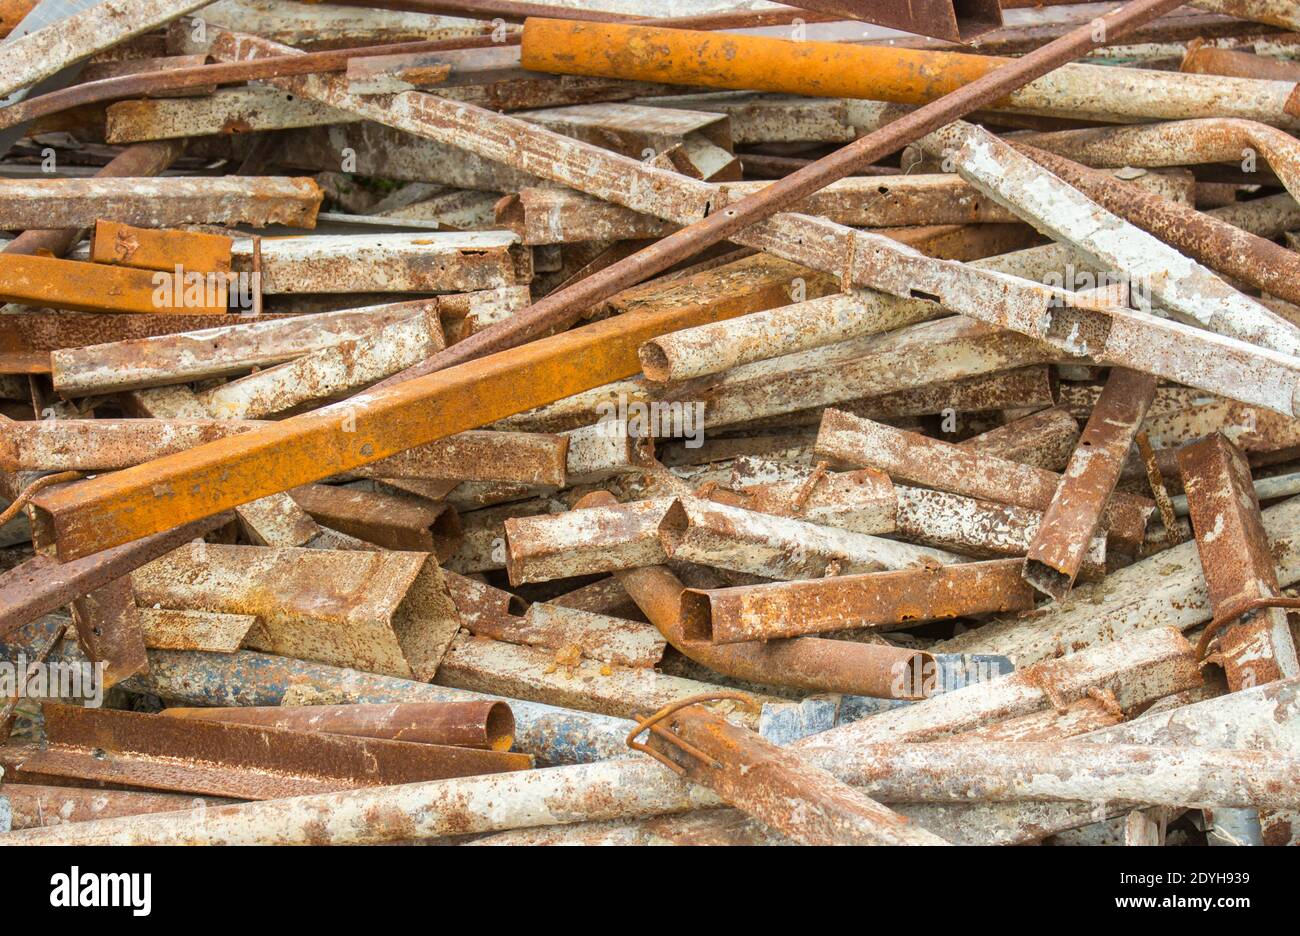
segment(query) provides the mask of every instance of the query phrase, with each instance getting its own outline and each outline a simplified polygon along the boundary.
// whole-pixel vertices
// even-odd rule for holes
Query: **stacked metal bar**
[[[452,839],[459,844],[1289,844],[1300,832],[1300,668],[1292,619],[1300,562],[1300,15],[1270,0],[1143,0],[1042,13],[1019,2],[804,2],[734,10],[725,0],[682,0],[673,19],[632,0],[375,2],[105,0],[101,4],[0,4],[0,498],[0,812],[12,826],[0,844],[355,844]]]

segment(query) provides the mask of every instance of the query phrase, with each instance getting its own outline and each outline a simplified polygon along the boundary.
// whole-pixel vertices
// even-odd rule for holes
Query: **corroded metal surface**
[[[152,227],[164,227],[182,224],[248,224],[256,226],[275,224],[312,228],[323,194],[312,179],[269,177],[218,177],[199,180],[177,177],[150,179],[0,179],[0,226],[11,229],[43,227],[92,227],[99,218],[107,218],[127,224]]]
[[[313,315],[224,323],[192,332],[188,322],[178,322],[177,332],[143,336],[122,335],[122,340],[103,342],[93,339],[107,336],[88,335],[82,346],[57,349],[51,356],[51,369],[56,390],[69,395],[141,388],[236,374],[250,368],[263,368],[348,341],[354,341],[383,326],[417,314],[437,313],[443,303],[437,300],[418,300]],[[79,341],[79,337],[68,336],[64,341]]]
[[[546,516],[510,518],[505,521],[505,562],[512,583],[516,584],[656,564],[667,559],[659,534],[665,516],[675,502],[669,498],[624,505],[613,505]]]
[[[1173,627],[1186,631],[1209,620],[1213,615],[1195,543],[1186,542],[1107,575],[1104,582],[1076,587],[1066,601],[1036,614],[1031,621],[1014,620],[993,622],[980,629],[940,642],[936,648],[945,652],[988,652],[1009,654],[1023,665],[1090,648],[1101,648],[1152,628]],[[1288,586],[1300,579],[1300,545],[1294,536],[1300,514],[1300,500],[1292,498],[1261,513],[1280,585]]]
[[[124,40],[148,31],[206,5],[207,0],[107,0],[86,10],[52,23],[25,36],[12,39],[5,47],[6,72],[0,82],[0,96],[33,85],[70,64]]]
[[[652,668],[659,662],[665,649],[665,641],[653,626],[646,623],[540,602],[531,605],[523,618],[504,615],[482,616],[465,624],[466,629],[479,636],[491,637],[496,640],[567,651],[577,647],[583,657],[622,666]]]
[[[1224,618],[1244,602],[1260,598],[1277,598],[1280,594],[1274,553],[1266,535],[1249,469],[1241,452],[1221,435],[1217,434],[1179,450],[1178,460],[1210,602],[1216,618]],[[1218,637],[1218,658],[1224,666],[1231,688],[1237,689],[1300,675],[1300,667],[1285,610],[1278,608],[1259,608],[1225,624]]]
[[[876,467],[897,480],[991,501],[1046,511],[1062,478],[1056,473],[1000,458],[986,456],[957,445],[911,433],[828,409],[823,419],[816,449],[819,455],[856,467]],[[1120,493],[1110,499],[1103,516],[1108,533],[1120,542],[1136,546],[1142,542],[1147,522],[1155,506],[1144,498]]]
[[[249,799],[270,799],[312,791],[319,792],[457,776],[529,769],[533,759],[521,754],[212,721],[184,720],[102,709],[79,708],[48,703],[43,707],[49,746],[42,749],[10,749],[4,752],[16,778],[54,776],[129,786]]]
[[[715,488],[705,494],[709,499],[753,511],[801,519],[811,523],[840,528],[864,534],[890,533],[896,529],[896,502],[894,486],[883,473],[867,469],[861,471],[814,474],[793,480],[740,486],[738,490]]]
[[[721,646],[694,637],[685,617],[682,599],[685,588],[679,579],[663,565],[647,565],[615,573],[621,585],[672,646],[681,653],[719,673],[764,685],[783,685],[812,690],[885,697],[916,697],[923,667],[934,662],[928,654],[877,645],[806,637],[790,641]],[[578,503],[579,508],[595,510],[613,503],[612,495],[599,492]]]
[[[980,453],[1019,462],[1054,471],[1063,471],[1080,437],[1078,424],[1068,410],[1059,406],[1054,406],[1015,420],[963,441],[959,445]]]
[[[438,317],[427,312],[421,312],[368,331],[358,338],[345,340],[306,354],[291,361],[230,381],[198,394],[199,402],[218,419],[255,419],[284,412],[302,403],[326,398],[368,385],[428,357],[445,345]]]
[[[534,20],[523,36],[522,59],[525,67],[536,71],[711,87],[924,104],[970,83],[1010,61],[997,57],[748,36],[723,35],[641,26]],[[1009,94],[994,106],[1023,112],[1098,119],[1172,119],[1205,115],[1246,117],[1286,126],[1294,121],[1283,109],[1290,87],[1287,83],[1156,72],[1096,65],[1067,64]]]
[[[212,290],[213,296],[202,295],[197,303],[187,305],[183,295],[159,295],[159,286],[152,272],[128,268],[63,260],[37,255],[30,256],[6,253],[0,256],[0,300],[29,305],[55,305],[64,309],[93,312],[195,314],[213,315],[224,314],[228,308],[225,291]],[[24,226],[35,227],[43,222],[34,219]]]
[[[192,544],[137,570],[131,577],[137,600],[144,605],[256,615],[260,623],[245,640],[252,648],[397,676],[431,678],[460,622],[434,559],[429,554],[410,552],[362,552]]]
[[[1065,470],[1028,551],[1024,567],[1024,579],[1040,591],[1058,600],[1065,596],[1082,567],[1088,545],[1101,526],[1103,515],[1113,494],[1124,463],[1156,391],[1156,380],[1148,375],[1116,367],[1112,371]]]
[[[1131,280],[1130,291],[1149,292],[1151,297],[1135,296],[1138,307],[1154,298],[1174,312],[1209,329],[1292,356],[1300,350],[1300,329],[1230,287],[1212,273],[1154,236],[1122,220],[993,135],[973,125],[961,123],[949,127],[921,141],[932,152],[949,151],[959,173],[979,189],[1011,206],[1014,211],[1054,238],[1071,243],[1102,268],[1125,274]]]
[[[907,32],[964,43],[1002,25],[1002,10],[997,0],[982,0],[972,3],[958,3],[951,0],[923,0],[919,4],[908,0],[888,0],[884,2],[865,2],[861,0],[801,0],[790,5],[823,13],[840,14],[853,19],[874,23]]]
[[[1135,186],[1088,169],[1060,156],[1021,146],[1019,150],[1109,211],[1153,235],[1177,250],[1221,274],[1292,302],[1300,301],[1300,291],[1295,284],[1300,278],[1300,255],[1263,238],[1195,210],[1138,190]]]
[[[233,239],[224,236],[177,230],[156,230],[100,219],[95,223],[90,246],[90,262],[106,263],[143,269],[170,271],[177,265],[187,270],[202,272],[230,272]]]
[[[86,420],[61,419],[6,423],[0,431],[0,466],[9,471],[54,471],[75,470],[92,472],[126,467],[252,428],[240,422],[195,419],[169,420],[139,419],[122,420],[102,419]]]
[[[782,517],[719,503],[686,497],[677,499],[665,515],[658,531],[668,558],[784,580],[866,572],[905,567],[934,567],[959,561],[959,557],[934,548],[921,547],[843,529],[830,528],[791,517]]]
[[[690,626],[700,630],[694,636],[721,644],[797,636],[865,627],[880,630],[910,626],[914,623],[960,616],[1023,610],[1034,606],[1035,594],[1021,579],[1017,559],[965,563],[934,569],[903,570],[701,591],[692,589],[685,592],[683,612]]]
[[[114,547],[71,561],[61,562],[41,554],[0,575],[0,604],[5,609],[0,615],[0,632],[6,632],[36,619],[87,593],[97,589],[187,542],[228,522],[231,515],[218,515],[190,523],[120,546]]]
[[[299,486],[289,493],[292,499],[318,523],[390,550],[402,550],[433,553],[441,562],[454,554],[459,543],[460,533],[456,512],[445,504],[436,504],[423,499],[319,484]]]
[[[785,748],[779,747],[694,705],[668,713],[659,723],[649,722],[649,747],[686,779],[713,789],[720,797],[799,843],[809,845],[947,845],[936,835],[910,825],[906,820]]]
[[[239,649],[249,631],[257,623],[257,618],[252,615],[145,607],[138,610],[145,648],[156,649],[189,650],[232,653]]]
[[[116,818],[158,812],[171,812],[228,803],[228,799],[121,790],[84,789],[76,787],[10,783],[1,788],[13,812],[13,829],[41,828],[100,819]]]
[[[514,718],[508,704],[497,701],[452,702],[328,705],[216,708],[167,707],[162,714],[167,717],[258,725],[269,727],[377,738],[399,741],[503,751],[510,751],[514,738]]]

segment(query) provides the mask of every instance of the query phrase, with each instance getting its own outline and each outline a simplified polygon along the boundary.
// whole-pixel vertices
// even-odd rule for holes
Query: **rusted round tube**
[[[690,608],[683,602],[685,587],[667,567],[656,565],[614,573],[626,592],[675,649],[697,662],[724,675],[764,685],[793,687],[815,692],[833,692],[881,698],[918,699],[913,689],[924,684],[920,677],[928,666],[933,672],[934,658],[927,653],[880,645],[807,637],[786,640],[717,645],[692,637],[693,630],[686,618]],[[575,509],[617,505],[617,500],[606,491],[591,492],[576,503]]]
[[[1235,50],[1223,49],[1201,45],[1189,48],[1180,66],[1182,72],[1269,80],[1300,81],[1300,63]]]
[[[184,147],[184,140],[171,140],[136,144],[124,150],[94,174],[98,178],[141,177],[156,176],[169,167],[182,154]],[[66,255],[80,238],[82,231],[75,229],[36,229],[25,231],[6,244],[2,251],[9,254],[30,255],[45,251],[55,256]]]
[[[7,783],[0,787],[0,794],[9,800],[12,813],[12,829],[18,830],[153,813],[182,811],[201,806],[218,806],[236,801],[225,798],[169,793],[87,788],[20,783]]]
[[[175,707],[163,710],[167,716],[197,720],[231,722],[269,727],[502,751],[510,750],[514,736],[514,716],[505,702],[484,700],[467,702],[366,704],[200,708]]]
[[[586,309],[786,208],[923,136],[1001,98],[1054,69],[1102,45],[1099,35],[1110,41],[1178,6],[1181,0],[1135,0],[1073,31],[1015,60],[979,59],[999,66],[990,71],[982,64],[982,73],[949,94],[920,107],[774,183],[658,241],[644,249],[567,288],[552,293],[503,322],[495,324],[377,385],[381,387],[428,374],[515,346],[572,323]],[[532,19],[525,24],[525,37],[532,23],[540,22]]]
[[[1096,171],[1060,155],[1013,143],[1018,150],[1110,211],[1212,269],[1293,303],[1300,303],[1300,254],[1207,214],[1142,190],[1109,174]]]

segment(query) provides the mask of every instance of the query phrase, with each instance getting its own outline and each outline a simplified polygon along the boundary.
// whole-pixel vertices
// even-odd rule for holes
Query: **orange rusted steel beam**
[[[183,271],[230,273],[232,266],[233,238],[198,232],[141,228],[113,221],[97,220],[90,245],[90,262],[140,269],[171,272],[178,267]]]
[[[461,702],[421,702],[330,705],[212,707],[206,708],[169,707],[161,713],[169,717],[205,721],[229,722],[303,731],[313,731],[418,743],[455,746],[507,752],[513,744],[515,724],[510,705],[501,701],[484,700]]]
[[[36,499],[37,508],[54,528],[61,559],[71,559],[224,509],[215,505],[225,499],[233,506],[349,470],[414,447],[640,372],[637,349],[648,338],[744,311],[723,307],[695,305],[656,311],[629,311],[619,316],[407,382],[394,387],[278,422],[265,430],[246,433],[125,470],[78,483],[83,493]],[[247,482],[228,483],[235,465],[249,472]]]
[[[228,296],[224,290],[203,290],[197,305],[185,305],[185,295],[160,295],[154,272],[35,256],[5,254],[0,255],[0,300],[38,307],[53,307],[75,311],[137,313],[226,314]],[[171,298],[168,304],[159,301]]]
[[[1020,576],[1020,559],[1004,559],[939,567],[911,569],[707,590],[689,589],[683,595],[683,617],[693,637],[719,644],[792,637],[855,628],[870,628],[877,631],[909,627],[919,622],[980,614],[1019,611],[1033,607],[1037,594]]]

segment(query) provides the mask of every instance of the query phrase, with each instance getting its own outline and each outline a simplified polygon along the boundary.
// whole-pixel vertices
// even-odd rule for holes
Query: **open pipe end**
[[[493,703],[488,710],[485,722],[486,741],[490,750],[497,751],[508,751],[512,747],[515,733],[515,719],[512,711],[507,703],[498,701]]]
[[[1038,560],[1030,558],[1025,560],[1022,576],[1033,588],[1057,601],[1062,601],[1068,595],[1073,583],[1073,576],[1069,576]]]
[[[653,340],[643,343],[638,350],[638,355],[644,376],[651,381],[662,382],[670,380],[672,376],[671,360],[662,345]]]

